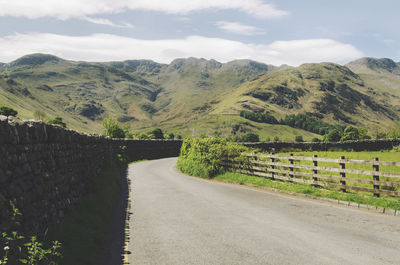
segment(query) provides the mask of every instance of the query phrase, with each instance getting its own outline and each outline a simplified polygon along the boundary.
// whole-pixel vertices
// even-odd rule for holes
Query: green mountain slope
[[[128,60],[120,62],[91,63],[65,60],[52,55],[40,54],[31,54],[6,64],[0,64],[0,105],[6,105],[18,109],[20,118],[31,119],[35,110],[41,110],[47,113],[48,117],[62,116],[70,127],[81,131],[98,133],[103,130],[101,122],[104,118],[112,116],[130,124],[133,132],[143,132],[155,127],[185,135],[216,134],[228,135],[255,132],[262,135],[279,136],[283,139],[292,139],[295,134],[310,140],[315,134],[281,125],[264,124],[246,120],[238,115],[241,110],[268,112],[279,119],[288,114],[306,113],[311,116],[329,123],[354,124],[370,128],[376,126],[387,128],[399,122],[400,108],[400,74],[399,65],[390,60],[366,58],[350,63],[346,67],[330,63],[312,64],[305,64],[299,67],[277,67],[248,60],[237,60],[227,63],[195,58],[177,59],[169,64],[162,64],[147,60]]]
[[[3,82],[1,86],[0,104],[9,105],[18,109],[22,118],[32,118],[35,110],[43,110],[50,116],[61,116],[75,129],[91,132],[98,132],[102,130],[101,123],[102,119],[109,116],[117,116],[121,122],[129,122],[135,128],[146,128],[156,126],[161,126],[165,123],[170,124],[182,123],[207,110],[204,104],[221,94],[244,82],[261,74],[278,68],[247,60],[239,60],[224,64],[211,60],[191,58],[185,59],[176,59],[169,65],[161,64],[146,60],[130,60],[122,62],[93,63],[69,61],[51,55],[39,54],[25,56],[7,64],[0,66],[0,70],[3,74]],[[11,85],[13,90],[22,90],[19,92],[10,93]]]
[[[400,105],[397,100],[388,101],[388,95],[383,92],[365,85],[365,81],[359,76],[346,67],[330,63],[321,63],[319,64],[304,64],[299,67],[286,69],[265,74],[254,80],[243,84],[229,94],[221,96],[221,101],[213,110],[212,114],[237,113],[241,110],[266,111],[278,118],[282,118],[288,114],[306,113],[310,116],[317,118],[329,123],[352,124],[369,127],[376,125],[387,128],[399,122]]]

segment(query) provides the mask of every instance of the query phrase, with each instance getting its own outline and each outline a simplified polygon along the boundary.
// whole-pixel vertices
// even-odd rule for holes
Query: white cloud
[[[54,54],[66,59],[92,61],[103,61],[137,59],[149,59],[159,62],[168,63],[178,57],[200,57],[208,59],[215,59],[222,62],[230,61],[236,59],[249,59],[277,65],[283,64],[296,65],[307,62],[320,62],[324,61],[343,62],[364,56],[361,52],[351,45],[328,39],[319,39],[284,41],[278,41],[265,45],[246,43],[218,38],[210,38],[199,36],[192,36],[182,39],[145,40],[106,34],[97,34],[86,36],[72,36],[38,33],[30,34],[16,34],[0,38],[0,61],[8,62],[24,55],[37,52]]]
[[[249,36],[256,35],[262,35],[266,32],[262,30],[253,26],[245,25],[238,22],[219,21],[215,23],[218,27],[224,31],[240,35],[245,35]]]
[[[88,21],[88,22],[98,24],[105,25],[117,28],[132,28],[135,27],[131,24],[126,22],[122,22],[119,24],[117,24],[107,19],[102,18],[84,17],[81,19]]]
[[[221,9],[219,10],[236,9],[259,18],[277,18],[289,13],[286,11],[277,9],[274,5],[266,3],[262,0],[162,0],[41,0],[37,1],[29,0],[0,0],[1,5],[0,12],[0,16],[12,16],[33,18],[46,17],[55,17],[59,19],[64,19],[84,17],[93,15],[117,13],[129,10],[134,10],[157,11],[172,14],[187,14],[194,11]]]

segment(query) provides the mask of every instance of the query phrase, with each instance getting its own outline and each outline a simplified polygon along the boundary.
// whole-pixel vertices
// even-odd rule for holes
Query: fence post
[[[295,164],[294,163],[294,160],[293,159],[289,159],[290,166],[291,165]],[[292,166],[289,168],[291,173],[292,171],[293,173],[294,168]],[[294,175],[293,174],[289,174],[290,179],[291,178],[294,178]],[[290,157],[293,157],[293,154],[290,154]]]
[[[314,160],[313,161],[313,165],[315,168],[318,167],[318,161]],[[318,170],[316,169],[314,169],[313,172],[314,175],[318,174]],[[318,181],[318,177],[314,176],[313,179],[313,181]],[[319,156],[315,155],[314,154],[314,158],[316,158]],[[318,186],[318,184],[313,184],[313,186]]]
[[[273,181],[274,179],[275,172],[271,172],[271,177]],[[273,158],[275,157],[271,157],[271,163],[274,163],[275,162],[275,158]],[[275,166],[273,165],[271,165],[271,169],[275,169]],[[272,153],[272,156],[275,154],[273,153]]]
[[[345,180],[346,174],[345,172],[341,172],[340,174],[342,179],[344,179],[340,181],[341,185],[346,186],[346,182]],[[345,163],[343,162],[344,163],[339,163],[340,169],[345,169]],[[341,189],[342,192],[346,192],[346,188],[344,187],[342,188]],[[346,158],[343,156],[341,156],[340,159],[343,160]]]
[[[373,166],[373,170],[376,172],[379,172],[379,166],[378,164],[374,164]],[[375,181],[379,181],[379,176],[377,175],[373,175],[373,180]],[[373,188],[378,190],[380,189],[380,185],[375,185],[374,183]],[[374,193],[375,198],[376,197],[380,197],[380,193]],[[377,162],[379,161],[379,158],[375,157],[377,158],[374,158],[374,161]]]
[[[256,166],[260,166],[259,165],[252,163],[251,168],[251,172],[254,173],[255,171],[254,167]],[[255,162],[256,161],[258,160],[258,156],[256,154],[254,157]]]

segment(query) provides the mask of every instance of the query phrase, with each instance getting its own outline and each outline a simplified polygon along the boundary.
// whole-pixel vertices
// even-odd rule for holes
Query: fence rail
[[[228,161],[224,166],[229,170],[256,176],[285,181],[309,184],[318,187],[325,187],[336,188],[345,192],[349,190],[367,192],[373,193],[377,198],[382,194],[400,197],[400,162],[381,161],[377,158],[370,160],[350,160],[343,157],[337,159],[313,157],[294,156],[292,155],[288,156],[269,154],[246,154],[250,159],[250,164],[244,164]],[[352,165],[371,166],[371,170],[362,170],[345,168],[347,164],[350,168]],[[380,170],[380,166],[391,167],[395,168],[394,172],[384,172]],[[327,166],[319,166],[318,162],[329,164],[334,163],[339,167]],[[281,162],[281,160],[286,160],[289,162]],[[307,166],[303,163],[309,163]]]

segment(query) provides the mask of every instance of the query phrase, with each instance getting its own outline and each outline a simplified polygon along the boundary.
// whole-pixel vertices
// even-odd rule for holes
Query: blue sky
[[[167,63],[178,57],[200,57],[225,62],[236,59],[249,59],[277,65],[283,64],[296,65],[303,63],[329,61],[343,63],[362,57],[386,57],[400,62],[400,38],[398,33],[400,2],[393,0],[334,0],[305,0],[301,1],[287,0],[274,1],[264,0],[67,0],[0,0],[0,62],[9,62],[23,55],[37,52],[50,53],[66,59],[93,61],[102,61],[136,59],[150,59],[158,62]]]

